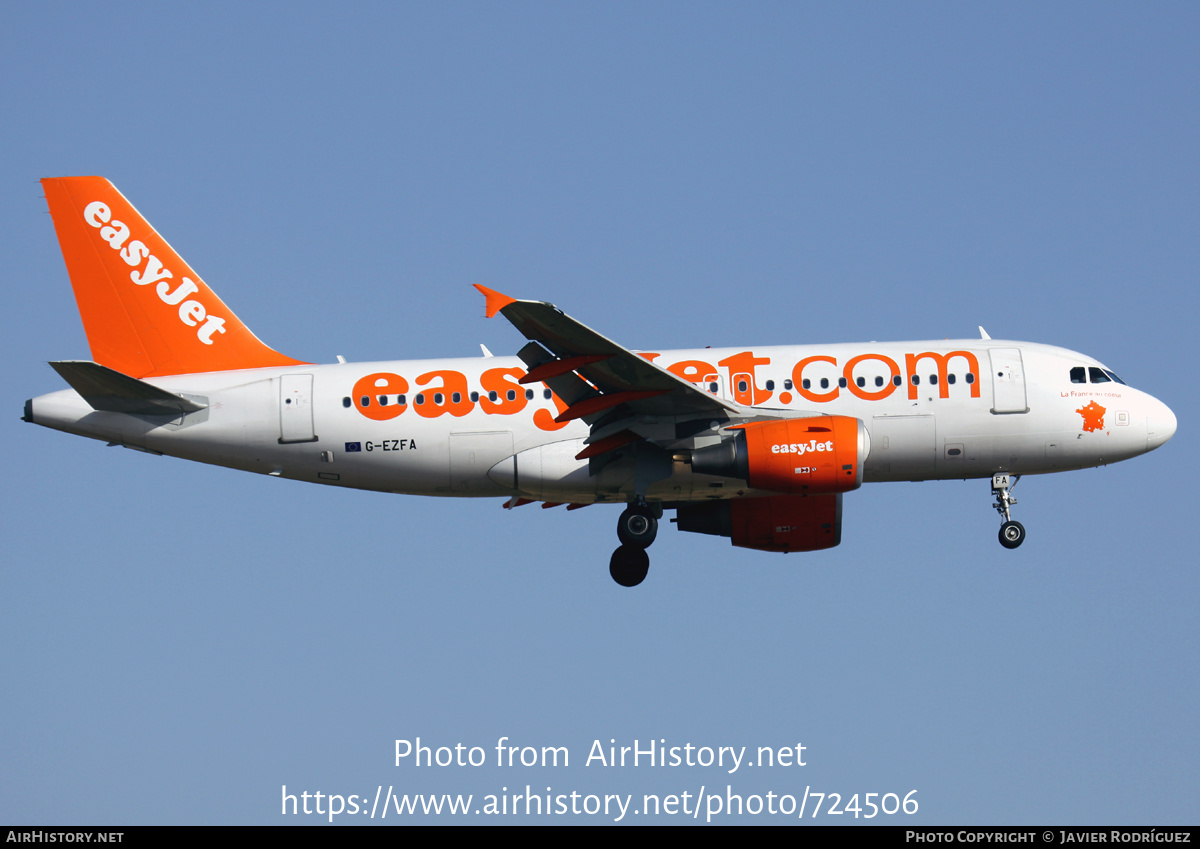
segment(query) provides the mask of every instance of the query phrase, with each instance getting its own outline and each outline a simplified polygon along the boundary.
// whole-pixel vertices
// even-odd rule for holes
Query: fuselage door
[[[449,436],[449,454],[452,492],[460,493],[512,494],[512,487],[499,486],[488,473],[496,464],[514,454],[514,443],[512,431],[484,432],[451,432]]]
[[[726,397],[725,388],[725,379],[723,375],[714,373],[705,376],[703,379],[703,389],[711,394],[715,395],[722,398]]]
[[[1029,412],[1021,351],[1017,348],[990,348],[989,353],[994,400],[991,412],[995,414],[1017,414]]]
[[[312,390],[313,376],[309,374],[285,374],[280,377],[280,436],[279,440],[280,444],[318,441],[314,432],[312,402]]]
[[[733,399],[738,403],[747,406],[753,406],[753,401],[754,377],[748,373],[741,373],[732,375]]]
[[[928,477],[936,462],[936,420],[933,415],[874,416],[870,426],[870,451],[866,460],[865,473],[871,480],[922,480]]]

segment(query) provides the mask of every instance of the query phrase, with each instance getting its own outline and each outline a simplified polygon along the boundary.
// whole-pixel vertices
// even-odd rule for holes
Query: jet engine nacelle
[[[719,444],[698,449],[692,452],[692,473],[720,476],[745,480],[755,489],[797,494],[840,493],[858,488],[862,482],[864,465],[870,449],[870,436],[861,420],[843,416],[820,416],[759,422],[738,426],[738,433]]]
[[[839,544],[841,537],[841,494],[819,494],[815,495],[786,495],[701,502],[681,505],[677,508],[677,527],[682,531],[712,534],[730,537],[733,545],[753,549],[778,552],[809,551],[831,548]]]

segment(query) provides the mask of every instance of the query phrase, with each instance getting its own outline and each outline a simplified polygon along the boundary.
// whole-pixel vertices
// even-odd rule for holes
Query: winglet
[[[491,318],[505,307],[517,300],[479,284],[473,284],[475,288],[485,296],[486,300],[486,317]]]

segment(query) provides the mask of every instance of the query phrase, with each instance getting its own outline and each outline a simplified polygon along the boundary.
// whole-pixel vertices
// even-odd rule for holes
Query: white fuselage
[[[298,366],[157,377],[146,381],[204,404],[206,408],[174,420],[93,410],[73,389],[34,398],[29,407],[33,422],[61,430],[172,456],[315,483],[401,493],[453,496],[518,496],[554,502],[624,501],[633,490],[633,462],[594,464],[576,459],[590,430],[582,421],[553,422],[564,407],[542,384],[518,385],[526,367],[516,358],[494,357]],[[1061,348],[1023,342],[975,340],[680,350],[641,356],[744,407],[860,418],[871,436],[864,481],[923,480],[986,477],[1000,471],[1034,474],[1097,466],[1142,454],[1165,442],[1175,431],[1175,417],[1164,404],[1145,393],[1110,379],[1096,360]],[[685,452],[721,440],[723,421],[677,426],[658,417],[629,428],[677,452],[670,475],[651,485],[647,498],[670,502],[748,493],[746,483],[693,474]]]

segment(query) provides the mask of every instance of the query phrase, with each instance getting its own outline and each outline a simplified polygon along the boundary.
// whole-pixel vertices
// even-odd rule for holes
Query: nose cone
[[[1147,415],[1147,450],[1151,450],[1160,446],[1169,441],[1176,431],[1177,423],[1176,416],[1166,405],[1154,399],[1153,404]]]

